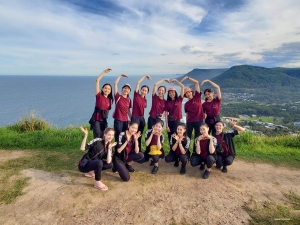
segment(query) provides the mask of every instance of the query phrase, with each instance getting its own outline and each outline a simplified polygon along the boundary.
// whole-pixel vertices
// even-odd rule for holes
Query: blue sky
[[[150,74],[184,74],[195,68],[228,68],[234,65],[247,64],[269,67],[300,67],[300,3],[295,0],[194,0],[166,0],[162,1],[130,0],[122,0],[109,1],[91,0],[87,1],[79,0],[32,0],[28,1],[20,0],[0,0],[0,75],[95,75],[108,67],[112,68],[114,74],[125,73],[129,75]]]

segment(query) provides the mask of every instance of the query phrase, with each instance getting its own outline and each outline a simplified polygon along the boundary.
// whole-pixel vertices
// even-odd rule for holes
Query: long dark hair
[[[104,87],[105,86],[107,85],[111,87],[111,93],[107,96],[111,101],[112,104],[114,100],[113,97],[112,90],[112,86],[108,83],[106,83],[102,86],[101,91],[101,95],[103,95],[104,94],[102,90]]]
[[[177,100],[178,96],[177,91],[175,91],[175,102]],[[170,98],[169,94],[168,92],[167,101],[172,101],[171,96]]]
[[[147,85],[143,85],[140,89],[144,88],[144,87],[148,89],[148,94],[149,92],[149,87]]]
[[[187,130],[187,125],[185,123],[181,122],[179,122],[176,128],[175,134],[176,133],[177,135],[177,127],[180,126],[184,127],[185,129],[185,133],[184,131],[183,135],[186,136]]]

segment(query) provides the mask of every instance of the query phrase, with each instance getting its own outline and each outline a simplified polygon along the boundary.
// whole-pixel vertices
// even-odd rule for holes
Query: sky
[[[298,0],[159,0],[146,0],[88,0],[32,0],[28,1],[20,0],[0,0],[0,75],[97,75],[106,68],[112,68],[112,74],[142,75],[185,74],[195,68],[209,69],[216,68],[228,68],[232,66],[246,64],[267,67],[300,67],[300,5]]]

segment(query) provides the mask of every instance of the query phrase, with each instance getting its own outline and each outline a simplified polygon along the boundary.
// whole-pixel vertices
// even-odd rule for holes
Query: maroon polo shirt
[[[209,139],[204,139],[206,140],[201,140],[200,143],[201,152],[200,153],[201,158],[206,159],[208,155],[207,150],[207,146],[206,148],[208,140]]]
[[[151,109],[149,113],[152,118],[157,118],[156,115],[159,114],[163,114],[164,110],[165,112],[165,108],[166,100],[165,99],[161,99],[155,94],[153,95],[152,96],[152,104]]]
[[[129,154],[130,154],[131,151],[133,146],[132,141],[132,140],[131,138],[127,145],[125,149],[126,153],[126,159],[127,159]]]
[[[197,122],[201,120],[203,120],[204,116],[202,107],[201,96],[202,93],[200,91],[200,93],[196,91],[195,94],[192,99],[188,100],[185,104],[184,109],[185,107],[185,112],[187,113],[187,117],[186,121],[189,122]]]
[[[102,110],[110,110],[111,108],[111,99],[108,98],[103,96],[100,91],[96,96],[96,101],[95,105]],[[103,119],[101,113],[97,112],[94,118],[95,118],[95,120],[103,121]]]
[[[134,94],[133,102],[132,117],[144,117],[144,110],[147,106],[147,99],[142,97],[139,93],[135,91]]]
[[[113,116],[114,119],[121,121],[128,121],[128,111],[131,107],[131,99],[128,97],[126,98],[121,95],[117,92],[115,95],[115,100],[116,104],[115,109]]]
[[[158,139],[158,135],[154,134],[153,134],[150,144],[150,146],[155,145],[157,145]]]
[[[181,96],[177,96],[179,97],[175,100],[169,101],[166,102],[165,111],[167,111],[169,113],[168,118],[168,122],[169,120],[169,116],[172,115],[174,116],[174,120],[178,120],[182,119],[182,104],[183,98]]]
[[[226,157],[230,155],[228,148],[228,146],[224,138],[223,137],[222,147],[224,148],[224,152],[223,152],[222,156]],[[217,140],[218,145],[220,144],[222,136],[220,133],[219,135],[215,135],[215,137]]]
[[[220,110],[221,100],[220,101],[218,97],[214,98],[211,102],[207,102],[207,101],[202,104],[203,110],[203,112],[207,114],[208,117],[214,117],[220,114]],[[214,119],[210,119],[212,120],[207,122],[211,123],[209,124],[214,124]]]

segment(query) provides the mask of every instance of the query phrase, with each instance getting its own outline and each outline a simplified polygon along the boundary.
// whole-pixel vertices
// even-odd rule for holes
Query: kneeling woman
[[[117,149],[114,154],[113,159],[114,169],[118,172],[121,179],[125,181],[129,181],[130,177],[129,172],[133,172],[135,171],[131,166],[132,163],[139,161],[143,159],[144,155],[142,152],[139,152],[139,146],[138,139],[141,135],[140,131],[137,133],[138,128],[138,124],[132,121],[129,125],[127,130],[123,132],[121,132],[119,136],[117,145]]]
[[[187,160],[189,159],[190,155],[189,147],[190,143],[190,138],[186,136],[186,131],[187,129],[185,124],[183,123],[179,123],[176,129],[176,133],[174,133],[171,137],[170,142],[171,150],[167,156],[165,157],[165,161],[168,162],[175,162],[174,166],[178,168],[178,158],[181,163],[182,163],[181,167],[180,174],[185,174],[186,172],[186,168]]]
[[[107,186],[101,182],[101,171],[112,168],[112,148],[118,143],[110,143],[114,137],[115,132],[113,128],[105,128],[103,138],[96,138],[91,141],[86,145],[86,142],[88,134],[88,130],[81,126],[80,128],[84,134],[84,137],[80,149],[83,151],[88,150],[87,156],[90,160],[84,166],[80,163],[83,161],[83,157],[78,166],[79,171],[85,173],[85,176],[90,177],[95,177],[94,187],[100,190],[104,191],[109,190]]]
[[[153,169],[152,170],[152,174],[156,174],[158,170],[158,164],[159,158],[163,158],[164,156],[164,152],[162,147],[163,145],[164,139],[164,135],[162,134],[163,130],[164,122],[161,120],[156,120],[156,121],[152,127],[152,129],[147,130],[145,134],[146,146],[145,157],[144,162],[149,160],[150,157],[152,160],[150,166],[154,165]]]
[[[206,179],[209,177],[211,168],[214,163],[216,162],[217,156],[215,152],[215,148],[217,143],[215,137],[211,136],[208,134],[209,128],[207,124],[202,124],[200,127],[200,131],[201,135],[195,139],[195,151],[192,156],[190,162],[193,167],[200,165],[200,169],[202,172],[205,168],[205,164],[207,165],[207,169],[205,171],[202,178]]]
[[[221,169],[222,167],[222,172],[227,173],[227,166],[231,165],[236,155],[235,146],[234,147],[233,137],[241,132],[245,131],[245,128],[239,126],[232,120],[231,119],[231,124],[233,128],[237,128],[232,131],[228,132],[227,133],[223,132],[224,127],[224,123],[220,121],[215,124],[216,131],[215,138],[217,139],[218,147],[221,143],[222,148],[222,152],[217,152],[218,156],[218,158],[216,164],[217,168]]]

